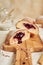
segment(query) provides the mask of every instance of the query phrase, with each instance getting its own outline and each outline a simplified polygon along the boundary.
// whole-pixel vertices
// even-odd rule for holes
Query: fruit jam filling
[[[22,40],[21,40],[25,34],[21,32],[17,33],[14,37],[14,38],[18,39],[18,44],[22,43]]]
[[[36,29],[32,24],[24,23],[22,24],[28,29],[32,28]]]

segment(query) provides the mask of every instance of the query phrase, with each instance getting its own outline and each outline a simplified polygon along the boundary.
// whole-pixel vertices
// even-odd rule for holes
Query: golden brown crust
[[[19,32],[23,32],[25,34],[23,38],[22,37],[22,42],[26,40],[27,39],[29,39],[30,35],[26,30],[19,30],[15,32],[13,31],[9,32],[5,41],[3,46],[4,48],[4,50],[8,50],[9,49],[9,51],[11,51],[13,50],[10,50],[12,48],[13,49],[18,48],[18,44],[19,46],[18,41],[18,40],[12,38]],[[13,34],[12,35],[12,33],[13,33]]]
[[[23,20],[19,21],[16,26],[17,28],[24,29],[30,32],[30,39],[26,41],[26,43],[29,43],[28,46],[31,49],[31,52],[42,51],[43,48],[43,44],[39,36],[39,29],[38,28],[37,25],[34,24],[29,22],[23,19]],[[23,27],[23,24],[25,22],[25,23],[29,23],[33,25],[37,28],[34,30],[33,29],[29,30]],[[32,38],[31,36],[33,36]],[[32,30],[32,31],[31,30]],[[32,35],[31,34],[32,34]]]
[[[9,45],[6,44],[3,44],[3,50],[5,50],[5,51],[12,51],[15,52],[16,51],[16,61],[15,61],[15,65],[20,65],[20,64],[23,65],[24,63],[25,65],[32,65],[32,59],[31,59],[31,55],[30,55],[31,54],[30,51],[25,50],[27,49],[26,44],[25,44],[27,39],[29,39],[30,36],[30,33],[27,33],[25,30],[19,30],[17,33],[21,31],[21,32],[24,32],[25,34],[24,38],[23,38],[24,41],[22,41],[22,43],[18,44],[18,41],[16,45],[15,41],[14,41],[14,44],[11,44],[11,42],[10,41],[11,41],[11,38],[13,39],[13,37],[16,33],[13,35],[12,36],[7,35],[9,36],[9,39],[7,41],[9,41],[10,42]],[[26,39],[24,39],[25,37]],[[10,37],[12,37],[10,38]],[[28,35],[29,35],[29,36]],[[7,37],[8,38],[8,37]],[[26,38],[27,37],[27,38]],[[10,40],[9,39],[10,39]],[[12,41],[13,41],[13,40]],[[29,55],[28,55],[29,54]]]
[[[2,49],[3,50],[11,52],[15,52],[17,50],[13,47],[15,46],[9,45],[7,45],[3,44]]]
[[[27,47],[26,47],[25,41],[23,42],[19,45],[19,48],[17,49],[18,51],[16,55],[16,64],[14,65],[21,64],[21,65],[25,64],[25,65],[32,65],[32,59],[31,59],[32,57],[31,56],[30,50],[27,51]],[[19,54],[19,55],[17,55],[17,54]],[[20,57],[18,58],[18,56]],[[19,53],[18,53],[19,52]]]
[[[7,44],[7,43],[10,44],[9,41],[13,34],[14,34],[14,30],[12,31],[10,31],[7,35],[6,39],[4,43]]]
[[[26,65],[32,65],[32,59],[30,51],[28,50],[25,51],[21,50],[21,65],[25,64]]]
[[[39,36],[37,35],[36,35],[32,37],[28,40],[26,40],[26,42],[29,49],[30,47],[31,52],[36,52],[43,51],[42,48],[43,50],[43,44]]]
[[[29,65],[32,65],[32,57],[31,53],[33,50],[32,49],[28,47],[28,43],[25,42],[26,46],[27,50],[26,48],[27,57]]]
[[[20,54],[21,50],[19,48],[16,52],[16,54],[15,65],[20,65],[20,59],[21,59],[20,55],[21,53]]]
[[[15,47],[17,49],[18,48],[18,44],[17,43],[18,43],[16,39],[16,42],[13,40],[13,37],[16,33],[21,32],[19,31],[26,32],[27,34],[25,35],[27,36],[23,38],[23,41],[27,40],[26,41],[27,45],[28,43],[28,48],[32,49],[31,50],[31,52],[42,51],[43,47],[42,41],[41,40],[39,36],[40,35],[37,35],[29,33],[28,34],[25,30],[19,30],[15,32],[13,31],[10,32],[7,37],[4,45],[3,44],[4,50],[8,51],[7,50],[11,51],[15,51]],[[8,45],[7,43],[8,41]],[[13,35],[12,34],[13,32]],[[27,38],[26,39],[26,37],[27,37]],[[24,38],[25,38],[25,39],[24,40]],[[30,39],[29,40],[29,38],[30,38]]]

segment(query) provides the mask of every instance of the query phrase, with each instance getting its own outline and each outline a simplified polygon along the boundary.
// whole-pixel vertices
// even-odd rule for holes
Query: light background
[[[30,17],[36,18],[41,15],[43,15],[43,0],[0,0],[0,8],[3,7],[8,8],[10,10],[12,8],[16,9],[14,10],[15,18],[18,16],[25,17],[29,16]]]

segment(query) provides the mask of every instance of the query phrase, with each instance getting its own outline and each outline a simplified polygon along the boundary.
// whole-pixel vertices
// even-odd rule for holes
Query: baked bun
[[[12,37],[10,39],[10,45],[11,45],[15,43],[19,43],[17,44],[22,43],[22,41],[24,41],[28,39],[30,35],[31,34],[27,34],[29,33],[25,30],[19,30],[17,31],[16,31]]]
[[[38,34],[39,33],[38,28],[35,24],[31,23],[26,20],[26,22],[24,19],[20,21],[16,24],[16,28],[19,29],[25,29],[31,33],[36,34]]]
[[[10,39],[5,39],[9,42],[5,42],[4,46],[3,44],[3,49],[7,51],[14,51],[15,49],[16,53],[16,58],[15,65],[20,65],[21,62],[21,65],[25,64],[26,65],[32,65],[32,61],[31,52],[29,49],[31,49],[30,47],[28,50],[26,40],[28,40],[30,37],[30,33],[25,30],[19,30],[15,32],[12,34],[12,37],[11,34],[7,34],[10,35],[9,37],[6,37]],[[20,59],[21,59],[21,60],[20,61]]]
[[[6,39],[4,43],[6,44],[3,44],[4,51],[5,50],[9,49],[7,50],[12,51],[14,50],[10,50],[15,48],[19,46],[17,45],[23,42],[28,39],[29,39],[30,35],[26,30],[19,30],[15,32],[14,31],[10,31],[9,34],[8,34]]]
[[[34,24],[27,21],[25,23],[25,20],[23,20],[19,21],[16,25],[16,28],[23,29],[24,29],[29,32],[30,32],[30,39],[26,40],[26,41],[28,48],[31,48],[31,52],[42,51],[43,47],[42,41],[41,40],[39,36],[39,32],[38,27]]]
[[[6,51],[15,52],[16,49],[15,49],[13,45],[10,45],[10,41],[9,41],[12,36],[14,33],[14,31],[10,31],[7,36],[4,43],[3,42],[2,49]]]

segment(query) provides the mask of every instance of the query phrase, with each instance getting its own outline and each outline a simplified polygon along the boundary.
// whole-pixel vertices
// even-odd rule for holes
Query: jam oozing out
[[[32,28],[36,29],[32,24],[24,23],[22,24],[28,29]]]
[[[22,38],[25,34],[21,32],[17,33],[14,37],[14,38],[18,39],[18,44],[22,43],[22,39],[21,41]]]

